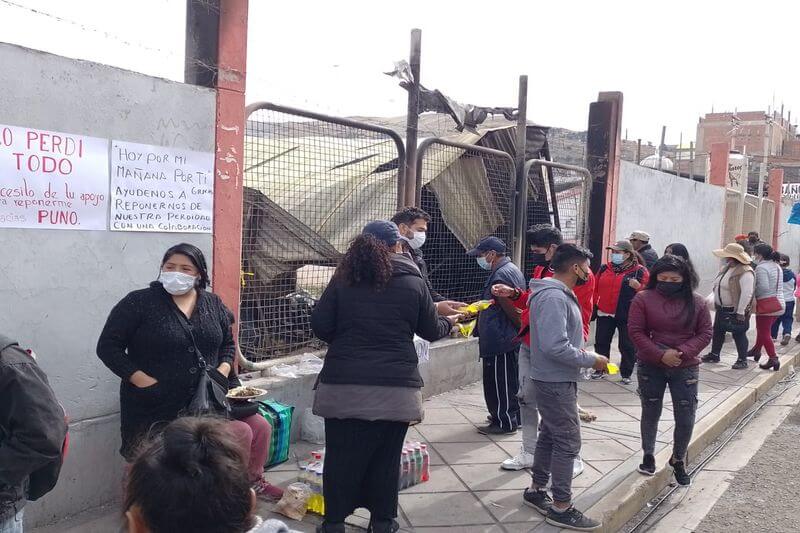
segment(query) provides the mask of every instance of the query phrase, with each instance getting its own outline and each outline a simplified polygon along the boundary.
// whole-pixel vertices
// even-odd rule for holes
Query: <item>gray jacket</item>
[[[529,302],[530,309],[531,353],[531,377],[535,380],[550,382],[577,382],[580,377],[580,369],[592,367],[595,363],[596,358],[584,350],[582,315],[578,302],[573,292],[562,282],[553,278],[546,278],[532,281],[531,286],[533,293]]]
[[[777,297],[780,302],[785,302],[783,291],[783,269],[776,263],[769,260],[764,260],[757,264],[755,271],[756,280],[755,287],[755,296],[756,300],[772,297]],[[784,311],[770,314],[769,316],[778,316],[782,315]],[[783,308],[785,311],[785,303]]]

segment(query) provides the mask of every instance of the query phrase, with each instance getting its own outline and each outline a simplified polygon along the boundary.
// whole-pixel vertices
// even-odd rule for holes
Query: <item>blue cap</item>
[[[362,234],[368,234],[383,242],[389,247],[393,247],[401,238],[398,226],[393,222],[386,220],[377,220],[368,223],[362,230]]]
[[[477,257],[489,251],[494,251],[501,254],[506,254],[507,248],[505,243],[500,239],[494,236],[490,236],[484,238],[472,249],[467,252],[467,255],[471,257]]]

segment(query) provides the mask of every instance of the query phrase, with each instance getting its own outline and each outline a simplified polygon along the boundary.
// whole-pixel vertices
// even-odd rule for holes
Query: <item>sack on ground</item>
[[[305,441],[322,445],[325,443],[325,436],[324,419],[321,417],[313,414],[311,407],[304,410],[301,428],[301,438]]]
[[[296,482],[289,485],[284,492],[283,496],[280,501],[276,504],[274,511],[290,518],[294,520],[301,521],[305,515],[307,510],[307,503],[312,493],[311,489],[307,484]]]

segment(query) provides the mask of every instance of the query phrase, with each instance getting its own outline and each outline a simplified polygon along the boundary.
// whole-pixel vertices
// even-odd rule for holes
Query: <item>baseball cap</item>
[[[362,231],[362,234],[368,234],[383,242],[388,246],[392,247],[400,240],[401,236],[397,225],[393,222],[386,220],[376,220],[365,225]]]
[[[475,247],[467,252],[467,255],[471,257],[476,257],[488,251],[494,251],[501,254],[505,254],[507,249],[506,244],[500,239],[493,236],[482,238]]]
[[[644,242],[650,242],[650,235],[646,232],[638,230],[633,232],[632,232],[628,240],[636,240]]]
[[[606,248],[606,249],[619,252],[623,251],[626,252],[634,252],[633,247],[629,241],[630,240],[621,240],[611,245]]]

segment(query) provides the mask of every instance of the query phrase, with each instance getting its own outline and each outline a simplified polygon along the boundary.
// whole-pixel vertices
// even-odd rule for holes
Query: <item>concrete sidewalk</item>
[[[522,504],[522,490],[531,483],[529,471],[509,472],[500,469],[499,463],[519,452],[522,433],[511,436],[489,437],[477,434],[476,426],[484,424],[487,413],[483,401],[481,383],[427,399],[425,421],[409,430],[408,439],[428,442],[432,457],[431,481],[401,492],[399,520],[405,531],[430,532],[500,532],[557,531],[554,527],[547,525],[536,511]],[[639,435],[640,406],[635,384],[622,386],[617,376],[602,380],[580,382],[580,405],[598,416],[597,422],[583,424],[583,457],[586,464],[586,471],[573,482],[577,507],[606,522],[605,531],[616,531],[645,504],[648,499],[671,480],[671,472],[664,469],[655,478],[646,478],[634,471],[641,458]],[[730,370],[735,358],[732,344],[725,344],[721,364],[702,365],[697,424],[689,459],[698,453],[779,379],[793,363],[799,347],[793,342],[781,351],[784,368],[780,372],[762,371],[751,361],[748,371]],[[662,468],[669,456],[674,424],[668,392],[657,444],[657,464]],[[268,473],[270,481],[283,484],[291,482],[296,475],[296,465],[284,464]],[[292,527],[311,532],[318,518],[310,516],[301,524],[291,523]],[[295,449],[300,457],[309,448],[302,442]],[[364,518],[352,517],[353,524],[364,525]]]
[[[399,521],[404,531],[464,533],[491,532],[547,532],[558,530],[544,523],[541,515],[522,503],[522,491],[530,482],[530,472],[505,472],[498,467],[503,460],[519,452],[522,434],[490,438],[477,433],[476,426],[485,423],[486,413],[480,382],[470,386],[433,397],[425,402],[426,415],[424,422],[410,429],[407,439],[428,442],[431,455],[431,480],[401,492]],[[662,468],[653,478],[647,478],[634,471],[641,458],[639,438],[640,407],[635,384],[622,386],[617,376],[597,381],[584,381],[579,384],[581,406],[597,415],[597,421],[583,424],[583,457],[586,464],[586,471],[573,482],[577,508],[605,521],[603,531],[616,532],[672,480],[671,471]],[[795,364],[800,347],[793,340],[791,345],[781,349],[782,367],[780,372],[762,371],[751,361],[748,371],[735,371],[729,368],[736,358],[731,342],[725,345],[721,364],[702,365],[698,417],[689,457],[694,458],[788,372],[790,366]],[[39,533],[99,533],[119,530],[120,514],[118,509],[107,508],[50,527],[34,530]],[[663,467],[669,457],[673,423],[671,402],[667,393],[657,446],[657,465]],[[259,515],[281,519],[298,531],[313,532],[322,519],[310,513],[301,524],[271,513],[272,504],[260,504]],[[286,486],[297,478],[297,463],[291,461],[267,471],[267,478],[273,483]],[[292,454],[302,460],[316,445],[300,442],[292,445]],[[368,513],[361,510],[348,520],[356,531],[366,526]]]

